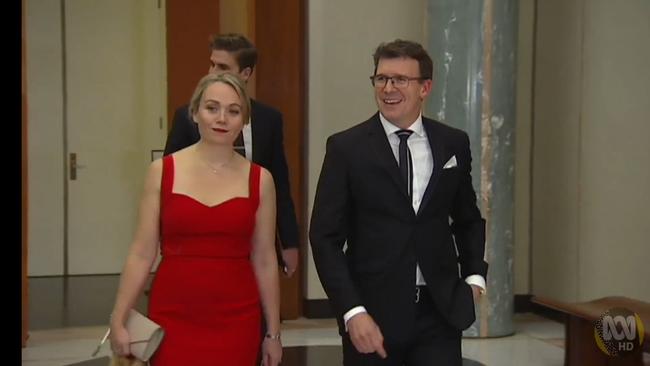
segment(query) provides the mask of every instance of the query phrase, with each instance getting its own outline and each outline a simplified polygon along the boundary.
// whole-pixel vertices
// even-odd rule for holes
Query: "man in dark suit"
[[[488,266],[484,260],[485,224],[478,208],[470,174],[471,160],[469,141],[467,133],[422,116],[422,104],[432,87],[433,63],[427,52],[416,42],[396,40],[379,45],[374,54],[375,73],[371,78],[379,111],[368,120],[329,138],[317,188],[310,226],[310,240],[318,274],[337,317],[343,341],[344,365],[349,366],[385,365],[390,366],[461,365],[461,332],[475,321],[474,302],[484,290]]]
[[[296,216],[293,202],[290,193],[288,171],[283,143],[283,124],[281,112],[251,99],[251,123],[247,124],[235,144],[236,150],[250,160],[268,169],[274,178],[277,201],[277,214],[278,234],[282,248],[281,256],[286,276],[292,276],[298,266],[298,233]],[[247,82],[250,77],[257,62],[257,50],[249,40],[240,34],[223,34],[212,38],[209,72],[214,73],[228,72],[237,74]],[[188,110],[188,104],[176,109],[171,130],[168,136],[164,152],[165,156],[191,145],[199,140],[198,125],[191,120]]]

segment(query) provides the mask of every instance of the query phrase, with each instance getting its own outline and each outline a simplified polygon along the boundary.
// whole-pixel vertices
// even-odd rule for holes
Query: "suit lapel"
[[[252,161],[259,164],[260,162],[260,154],[262,154],[262,149],[260,145],[263,140],[259,137],[260,129],[262,128],[260,124],[255,125],[254,121],[259,119],[258,115],[259,113],[259,109],[256,102],[252,98],[250,101],[251,105],[250,120],[251,133],[251,137],[253,144],[251,144],[252,150]]]
[[[378,112],[371,120],[369,133],[369,137],[371,141],[371,145],[378,158],[377,160],[379,163],[389,174],[399,190],[403,195],[405,199],[409,200],[406,184],[400,176],[399,168],[385,132],[381,124]]]
[[[440,134],[435,132],[435,126],[433,122],[423,117],[423,124],[425,128],[430,147],[432,152],[434,164],[431,177],[426,188],[420,205],[418,210],[418,214],[424,209],[430,200],[433,192],[442,172],[444,161],[444,142],[441,138]]]
[[[187,115],[186,113],[188,123],[192,126],[191,129],[192,137],[194,142],[198,142],[200,139],[200,135],[198,127],[198,123],[194,122],[193,117],[191,117],[191,113],[189,109],[189,104],[187,107]]]

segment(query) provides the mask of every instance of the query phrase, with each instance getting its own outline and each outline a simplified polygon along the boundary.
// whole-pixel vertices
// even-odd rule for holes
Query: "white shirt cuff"
[[[465,280],[466,283],[470,285],[474,285],[479,286],[481,290],[480,289],[481,294],[485,294],[486,292],[486,282],[483,276],[479,275],[469,275]]]
[[[350,319],[354,316],[360,313],[367,313],[367,311],[364,306],[358,306],[353,308],[344,314],[343,317],[345,325],[345,329],[347,333],[347,324]]]

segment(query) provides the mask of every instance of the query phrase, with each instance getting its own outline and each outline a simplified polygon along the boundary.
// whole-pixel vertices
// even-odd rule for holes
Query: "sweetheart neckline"
[[[180,196],[181,197],[185,197],[205,207],[210,208],[214,208],[235,200],[240,199],[250,199],[250,197],[235,196],[225,200],[217,204],[211,205],[206,204],[203,202],[189,195],[182,193],[175,192],[171,192],[172,195]]]

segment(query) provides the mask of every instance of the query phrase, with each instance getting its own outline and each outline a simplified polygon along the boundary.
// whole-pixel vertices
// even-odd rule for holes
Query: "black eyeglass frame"
[[[390,76],[380,74],[378,75],[373,75],[369,77],[373,86],[382,88],[386,86],[390,80],[391,84],[392,82],[393,87],[403,88],[408,87],[410,81],[416,80],[421,81],[431,79],[430,77],[410,77],[402,75]],[[386,78],[386,82],[381,85],[377,85],[376,78],[378,77],[382,77]],[[405,80],[404,85],[397,85],[396,82],[397,79]]]

